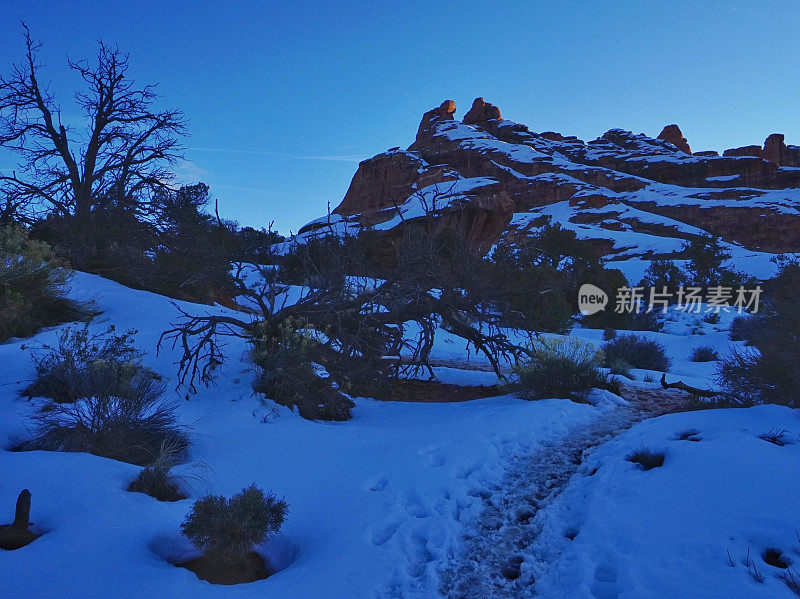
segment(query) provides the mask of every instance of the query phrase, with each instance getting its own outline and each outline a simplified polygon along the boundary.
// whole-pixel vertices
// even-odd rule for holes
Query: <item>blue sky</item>
[[[65,72],[65,57],[93,56],[99,37],[131,53],[132,72],[138,82],[158,82],[164,105],[182,108],[190,122],[189,150],[180,176],[210,183],[223,215],[259,228],[272,221],[284,232],[302,225],[340,202],[360,159],[412,142],[422,113],[447,98],[455,99],[460,117],[478,95],[498,105],[506,118],[528,124],[533,131],[554,130],[589,140],[616,126],[656,136],[664,124],[678,122],[694,150],[717,149],[762,142],[770,132],[785,132],[788,142],[800,144],[800,3],[796,0],[774,1],[490,2],[179,2],[161,1],[45,2],[4,0],[0,28],[0,73],[23,54],[18,22],[24,18],[45,47],[43,57],[57,92],[67,102],[74,79]],[[0,168],[9,167],[9,156],[0,154]]]

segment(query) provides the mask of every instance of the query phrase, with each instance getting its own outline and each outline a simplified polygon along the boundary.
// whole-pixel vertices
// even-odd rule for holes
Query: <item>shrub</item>
[[[187,498],[180,487],[170,474],[171,469],[179,460],[180,449],[173,443],[169,446],[162,446],[161,452],[152,465],[144,467],[135,479],[129,484],[128,491],[144,493],[160,501],[174,502]]]
[[[621,359],[625,361],[635,368],[654,370],[664,372],[668,370],[671,365],[671,360],[667,357],[664,347],[656,341],[650,340],[640,335],[628,334],[618,336],[612,340],[603,344],[602,348],[606,359],[606,364],[611,364],[614,360]]]
[[[141,361],[142,354],[134,348],[133,329],[117,336],[113,325],[102,333],[91,334],[88,324],[80,328],[68,328],[61,332],[55,346],[44,345],[33,353],[36,374],[34,381],[23,393],[32,397],[46,397],[58,402],[72,402],[80,398],[95,396],[135,399],[161,393],[157,382],[158,376],[142,366]]]
[[[253,484],[228,499],[222,496],[208,496],[196,501],[181,526],[182,533],[212,561],[234,567],[242,561],[256,544],[262,543],[268,535],[278,532],[286,516],[289,507],[283,500],[279,500],[272,494],[266,494]]]
[[[301,321],[290,318],[271,330],[264,329],[253,342],[251,357],[257,371],[254,389],[281,404],[292,408],[297,407],[301,416],[312,419],[339,420],[347,419],[354,404],[336,389],[330,377],[321,376],[318,368],[314,365],[312,352],[316,343],[309,328]]]
[[[778,576],[794,594],[800,597],[800,573],[795,568],[789,567],[786,572],[781,572]]]
[[[734,318],[731,322],[729,336],[732,341],[745,341],[751,345],[758,331],[760,323],[759,316],[743,314]]]
[[[31,335],[42,328],[81,318],[83,314],[78,305],[64,297],[66,285],[69,277],[63,262],[59,260],[45,243],[29,240],[25,228],[12,226],[0,227],[0,342],[12,337],[23,337]]]
[[[721,360],[718,369],[718,379],[730,398],[737,402],[765,402],[796,406],[800,403],[800,369],[796,368],[800,360],[800,305],[797,301],[800,291],[800,262],[795,260],[782,263],[778,276],[763,283],[764,292],[760,312],[745,327],[752,325],[754,330],[746,332],[746,336],[753,346],[749,348],[733,348],[730,353]]]
[[[619,375],[629,379],[634,380],[635,378],[631,372],[632,368],[630,364],[625,360],[620,358],[616,358],[608,363],[608,367],[611,374]]]
[[[602,337],[604,341],[608,341],[616,337],[617,333],[615,329],[611,328],[607,328],[605,329],[604,329]]]
[[[737,403],[748,404],[756,403],[761,399],[764,389],[770,386],[761,369],[761,357],[758,351],[753,348],[734,348],[719,361],[717,368],[717,378],[731,399]]]
[[[132,481],[128,487],[128,491],[144,493],[160,501],[173,502],[187,498],[175,482],[171,480],[169,470],[156,466],[147,466],[141,470],[137,478]]]
[[[774,428],[759,435],[759,438],[763,440],[778,446],[784,446],[790,441],[786,438],[790,431],[783,429]]]
[[[693,349],[690,354],[689,359],[694,362],[709,362],[718,360],[719,356],[717,351],[710,346],[700,346]]]
[[[663,466],[665,459],[665,453],[646,449],[642,449],[631,454],[626,459],[629,461],[638,465],[641,470],[648,470]]]
[[[528,361],[514,367],[519,380],[518,395],[526,399],[559,398],[580,399],[592,388],[607,388],[608,384],[607,378],[601,370],[603,359],[602,354],[593,346],[575,339],[569,338],[538,341],[531,349]]]
[[[31,438],[19,443],[16,450],[37,450],[85,452],[138,465],[148,465],[155,462],[165,446],[171,446],[178,452],[183,452],[188,446],[188,440],[183,427],[177,423],[175,404],[162,399],[163,386],[151,380],[147,392],[138,397],[116,397],[108,395],[97,395],[79,399],[71,403],[49,402],[33,416],[33,428]]]
[[[647,288],[656,288],[659,293],[665,288],[670,295],[674,295],[678,292],[679,287],[687,283],[685,273],[672,260],[653,260],[644,273],[639,286]]]
[[[720,280],[723,262],[731,257],[730,252],[723,246],[720,238],[709,235],[693,237],[683,248],[689,260],[687,267],[694,285],[708,286],[715,283],[722,284]]]

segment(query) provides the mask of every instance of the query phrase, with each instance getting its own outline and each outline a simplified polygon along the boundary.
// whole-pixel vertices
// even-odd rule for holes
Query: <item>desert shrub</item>
[[[184,429],[177,421],[174,403],[165,401],[162,396],[163,386],[152,380],[146,394],[135,398],[124,398],[105,395],[85,397],[70,403],[48,402],[41,410],[34,413],[31,436],[17,445],[17,450],[36,450],[85,452],[138,465],[148,465],[154,462],[165,445],[171,445],[181,452],[188,448],[188,440]]]
[[[659,452],[647,449],[642,449],[627,456],[626,460],[633,463],[643,470],[648,470],[663,466],[665,459],[665,455],[663,452]]]
[[[722,284],[720,280],[723,262],[731,257],[730,252],[723,246],[720,238],[709,235],[701,235],[693,238],[685,244],[683,250],[689,260],[687,267],[691,277],[691,282],[696,285],[706,286],[714,284]]]
[[[655,309],[649,312],[645,308],[636,312],[630,313],[630,318],[627,324],[624,328],[634,331],[644,331],[659,332],[663,330],[665,318],[663,311],[659,309]]]
[[[746,335],[752,346],[744,349],[734,348],[721,360],[718,369],[718,380],[731,399],[740,403],[777,403],[792,406],[800,405],[800,369],[796,368],[800,360],[800,303],[796,300],[800,293],[800,262],[795,260],[782,263],[776,277],[764,282],[761,309],[756,317],[745,325]],[[751,324],[754,330],[747,329]]]
[[[603,344],[602,349],[606,359],[606,364],[610,364],[615,360],[620,359],[625,361],[633,367],[666,372],[671,365],[671,360],[667,357],[664,347],[656,341],[648,339],[640,335],[626,334],[617,337]]]
[[[655,288],[659,293],[664,289],[673,296],[678,292],[679,287],[686,284],[686,274],[672,260],[653,260],[648,267],[645,272],[639,286],[647,288]]]
[[[25,229],[17,226],[0,227],[0,342],[12,337],[23,337],[31,335],[41,328],[81,318],[84,313],[77,304],[67,299],[64,295],[69,276],[63,262],[56,257],[46,243],[29,240]]]
[[[277,326],[268,329],[264,327],[252,343],[251,358],[257,372],[254,389],[280,404],[298,408],[300,415],[306,418],[332,420],[346,420],[354,404],[337,390],[332,379],[319,375],[322,368],[314,363],[312,353],[316,344],[312,331],[300,320],[289,318]]]
[[[34,381],[23,393],[32,397],[46,397],[58,402],[70,402],[90,396],[116,397],[126,399],[135,399],[160,394],[157,375],[143,367],[141,361],[142,353],[135,348],[133,336],[137,331],[130,330],[118,335],[113,325],[100,333],[91,333],[88,324],[82,327],[70,327],[61,332],[55,345],[44,345],[33,352],[35,371]]]
[[[576,233],[564,228],[559,223],[551,224],[547,223],[528,239],[523,247],[519,248],[502,241],[484,262],[487,267],[481,278],[489,283],[493,289],[506,297],[500,308],[508,326],[530,330],[565,333],[572,323],[572,316],[578,312],[578,290],[582,283],[589,281],[608,291],[625,282],[621,272],[605,269],[596,246],[586,240],[578,239]],[[602,317],[594,314],[595,320]],[[456,270],[461,264],[455,263]]]
[[[539,341],[532,347],[527,361],[517,364],[514,371],[518,377],[518,395],[526,399],[561,398],[580,399],[592,388],[607,388],[607,378],[601,369],[603,361],[602,353],[590,344],[571,338]]]
[[[97,199],[103,206],[80,220],[71,215],[51,214],[31,226],[31,235],[49,243],[77,269],[97,274],[137,289],[144,289],[179,299],[212,304],[219,296],[227,296],[232,292],[231,261],[234,256],[249,259],[238,239],[235,224],[207,214],[206,209],[212,200],[208,185],[199,183],[175,189],[159,186],[148,197],[146,218],[140,211],[132,210],[127,198],[106,197]]]
[[[266,494],[260,489],[252,485],[229,498],[210,495],[195,502],[186,518],[181,525],[181,532],[212,561],[233,567],[242,562],[255,545],[262,543],[269,535],[279,531],[288,510],[288,505],[271,494]]]
[[[204,182],[174,190],[162,189],[155,194],[154,201],[159,222],[157,242],[152,252],[153,261],[151,277],[145,283],[147,288],[172,297],[209,304],[214,302],[221,296],[231,297],[235,291],[231,272],[231,261],[236,254],[242,254],[236,231],[236,224],[213,217],[204,211],[212,201],[209,187]]]
[[[127,491],[144,493],[160,501],[173,502],[185,499],[186,495],[181,491],[179,486],[171,479],[168,469],[156,466],[147,466],[141,470],[136,479],[131,482]]]
[[[745,341],[749,344],[751,344],[757,333],[760,323],[760,321],[757,315],[742,314],[734,318],[731,322],[729,336],[732,341]]]
[[[607,328],[605,329],[604,329],[602,337],[604,341],[608,341],[616,337],[617,333],[615,329],[611,328]]]
[[[169,446],[162,446],[160,453],[152,464],[143,468],[134,480],[129,484],[128,491],[144,493],[160,501],[172,502],[181,500],[186,498],[178,483],[171,474],[171,469],[180,461],[180,447],[171,442]]]
[[[635,378],[632,373],[632,367],[625,359],[617,358],[610,361],[608,365],[611,374],[619,375],[632,380]]]
[[[690,354],[689,359],[694,362],[709,362],[717,360],[719,357],[718,353],[712,346],[700,346],[693,349]]]
[[[731,399],[736,402],[746,404],[756,403],[761,399],[763,391],[770,386],[761,366],[761,356],[755,348],[733,348],[730,352],[722,357],[717,368],[717,377]]]

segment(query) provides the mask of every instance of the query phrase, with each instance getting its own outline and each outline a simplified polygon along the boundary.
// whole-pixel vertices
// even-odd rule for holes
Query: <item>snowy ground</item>
[[[533,457],[576,430],[607,417],[616,405],[608,400],[591,405],[559,400],[528,402],[509,396],[446,404],[383,402],[357,397],[352,420],[341,423],[311,422],[251,395],[249,374],[240,359],[246,348],[233,342],[226,350],[231,359],[215,385],[186,399],[179,393],[181,419],[193,428],[190,461],[181,467],[191,498],[170,504],[124,490],[140,468],[85,454],[0,451],[0,524],[11,521],[16,494],[24,487],[32,492],[32,520],[44,535],[26,548],[0,555],[0,597],[182,596],[360,598],[385,597],[438,597],[443,568],[464,549],[464,536],[478,520],[489,498],[501,492],[508,466]],[[525,552],[521,581],[544,597],[789,597],[772,569],[758,560],[765,546],[776,546],[800,563],[795,547],[797,485],[790,484],[796,476],[800,445],[772,446],[756,436],[776,426],[800,434],[796,411],[771,406],[746,410],[715,410],[660,417],[639,425],[595,451],[555,499],[537,513],[545,531]],[[264,581],[231,587],[213,586],[171,563],[193,557],[193,550],[179,534],[179,525],[193,501],[208,492],[230,495],[252,482],[285,498],[291,509],[281,534],[258,549],[281,571]],[[74,281],[77,297],[93,300],[101,313],[91,327],[137,328],[137,345],[148,351],[146,364],[165,377],[175,377],[174,352],[154,353],[158,336],[179,314],[168,299],[79,273]],[[675,362],[670,377],[709,387],[714,365],[688,361],[693,346],[709,344],[724,352],[730,315],[716,325],[701,322],[702,315],[676,315],[665,333],[646,333],[664,343]],[[34,406],[17,395],[31,374],[30,347],[54,340],[59,329],[0,345],[3,380],[0,389],[0,440],[24,433],[24,423]],[[623,456],[641,444],[668,451],[664,468],[639,472]],[[492,373],[444,366],[436,370],[444,382],[492,384]],[[467,357],[458,341],[443,334],[436,347],[436,359],[466,363]],[[766,582],[757,584],[742,563],[748,547]],[[674,441],[678,429],[698,428],[702,442]],[[599,345],[602,332],[578,329],[573,334]],[[183,309],[222,312],[226,309],[182,304]],[[573,542],[562,535],[569,525],[579,530]],[[636,371],[639,386],[654,386],[641,380],[647,372]]]
[[[426,596],[437,586],[437,567],[456,546],[462,526],[482,510],[482,497],[501,480],[504,462],[514,455],[531,453],[538,444],[564,434],[571,426],[592,419],[597,409],[563,400],[526,402],[509,396],[455,404],[402,403],[357,399],[353,419],[343,423],[310,422],[251,396],[248,372],[229,367],[215,386],[180,403],[182,420],[193,427],[191,459],[183,469],[192,488],[190,499],[170,504],[124,490],[140,469],[131,465],[89,455],[43,452],[0,452],[0,503],[10,522],[17,493],[24,487],[32,491],[32,519],[46,534],[26,548],[2,555],[0,568],[4,597],[92,597],[101,589],[113,589],[117,597],[140,597],[153,593],[169,596],[353,597]],[[207,492],[229,495],[252,482],[285,497],[291,510],[281,535],[260,549],[277,567],[286,567],[267,580],[230,588],[207,584],[188,571],[169,564],[191,558],[191,547],[180,537],[178,526],[193,501]],[[75,286],[104,313],[91,325],[101,330],[109,324],[138,330],[137,341],[144,348],[154,348],[159,334],[178,313],[167,299],[145,292],[133,291],[97,277],[79,274]],[[34,407],[17,394],[31,370],[28,351],[21,351],[22,341],[0,345],[0,364],[15,375],[2,386],[0,432],[3,438],[24,432],[23,419]],[[167,353],[157,357],[151,352],[145,362],[164,376],[174,376],[174,355]],[[56,330],[39,334],[35,341],[52,342]],[[230,346],[228,355],[242,354],[244,347]]]
[[[642,423],[600,449],[584,463],[582,471],[548,509],[538,513],[543,533],[526,552],[531,558],[523,564],[522,581],[533,582],[538,596],[557,598],[608,598],[703,597],[707,598],[796,597],[777,576],[787,571],[764,562],[763,555],[768,549],[777,549],[790,564],[800,565],[800,521],[797,510],[800,494],[795,475],[800,468],[800,421],[797,411],[773,405],[752,408],[716,410],[665,415]],[[664,466],[644,472],[624,458],[643,447],[666,453]],[[779,446],[759,438],[774,429],[786,431],[787,445]],[[690,441],[677,439],[685,431],[697,431]]]

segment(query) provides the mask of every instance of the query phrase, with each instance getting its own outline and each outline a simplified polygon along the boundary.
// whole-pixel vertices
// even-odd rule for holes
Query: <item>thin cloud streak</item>
[[[267,151],[236,149],[200,147],[191,147],[189,151],[196,151],[243,154],[259,155],[272,157],[277,159],[290,160],[334,161],[337,162],[359,162],[367,158],[367,155],[304,155],[284,154],[276,152]]]

